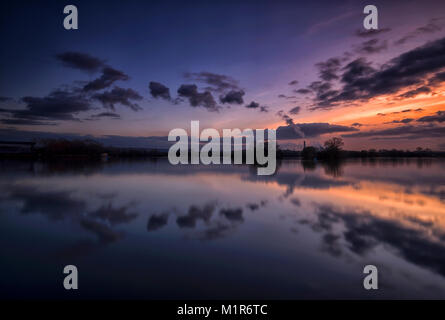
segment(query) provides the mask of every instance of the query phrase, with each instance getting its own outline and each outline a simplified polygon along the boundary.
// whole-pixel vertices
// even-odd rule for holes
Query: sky
[[[11,1],[0,4],[0,40],[0,140],[30,139],[42,137],[77,137],[92,136],[115,145],[157,147],[159,140],[175,128],[189,129],[191,120],[199,120],[202,128],[277,129],[278,143],[289,148],[301,148],[303,142],[317,146],[335,135],[344,139],[346,149],[413,149],[417,147],[445,150],[445,1],[371,1],[378,8],[379,29],[371,33],[363,28],[363,9],[370,1],[250,1],[246,0],[206,1],[92,1]],[[77,5],[79,17],[79,29],[66,31],[63,26],[63,7],[68,4]]]

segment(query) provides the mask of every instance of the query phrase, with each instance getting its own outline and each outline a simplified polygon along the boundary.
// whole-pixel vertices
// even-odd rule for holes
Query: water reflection
[[[53,274],[60,265],[79,264],[82,268],[87,286],[82,293],[84,298],[128,297],[147,298],[439,298],[445,297],[445,169],[443,161],[435,159],[362,159],[333,163],[321,163],[292,160],[281,161],[274,176],[257,176],[255,168],[248,166],[171,166],[166,160],[142,161],[102,163],[35,163],[14,161],[0,162],[0,247],[8,259],[0,262],[1,272],[10,276],[1,280],[2,297],[64,297]],[[382,290],[372,294],[362,289],[362,267],[370,263],[377,265],[382,274]],[[31,271],[23,272],[26,265],[36,266]]]

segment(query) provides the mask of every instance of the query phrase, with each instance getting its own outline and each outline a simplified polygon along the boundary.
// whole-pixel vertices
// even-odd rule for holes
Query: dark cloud
[[[337,94],[337,91],[333,90],[331,90],[332,86],[331,82],[315,81],[308,86],[308,89],[312,91],[315,95],[315,99],[318,101],[323,101]]]
[[[115,82],[121,80],[128,80],[129,78],[126,74],[109,66],[105,65],[104,61],[84,53],[74,52],[66,52],[56,55],[56,58],[66,66],[84,71],[93,72],[101,70],[102,75],[98,78],[85,84],[81,89],[74,86],[61,89],[54,90],[45,97],[24,96],[20,101],[26,105],[21,109],[1,108],[0,111],[5,116],[0,121],[1,123],[13,125],[55,125],[59,123],[53,121],[81,121],[77,116],[79,113],[89,111],[93,109],[92,104],[93,100],[99,100],[105,108],[114,109],[115,104],[119,103],[136,111],[141,108],[133,101],[139,101],[143,99],[137,92],[131,89],[124,89],[117,87],[110,91],[98,93],[95,92],[109,87]],[[100,118],[106,117],[118,119],[120,116],[114,113],[108,112],[104,112],[91,116],[85,120],[96,120]]]
[[[291,99],[296,99],[296,96],[288,96],[284,94],[280,94],[279,93],[278,98]]]
[[[299,114],[299,113],[301,109],[301,107],[299,106],[297,106],[295,107],[290,110],[289,109],[289,113],[294,115]]]
[[[92,115],[91,118],[93,119],[106,118],[119,119],[121,118],[120,115],[112,112],[103,112],[101,113]]]
[[[288,126],[282,126],[278,127],[276,133],[277,139],[281,140],[292,139],[297,139],[305,137],[315,137],[320,135],[333,133],[344,132],[358,131],[358,129],[351,127],[326,123],[297,123],[295,124],[289,123]]]
[[[231,104],[244,104],[243,97],[245,93],[243,90],[231,90],[225,94],[220,96],[220,102],[224,104],[226,103]]]
[[[424,110],[422,108],[418,108],[416,109],[405,109],[401,111],[392,112],[387,114],[383,113],[379,113],[376,115],[380,116],[384,116],[397,114],[411,112],[420,112]]]
[[[85,229],[95,234],[102,243],[107,244],[115,242],[123,238],[123,233],[116,231],[112,229],[107,225],[94,220],[89,219],[85,218],[80,221],[80,225]]]
[[[70,120],[80,120],[74,116],[81,112],[87,111],[91,109],[90,101],[83,96],[72,92],[60,90],[56,90],[43,98],[39,97],[26,96],[21,99],[25,104],[25,109],[0,109],[0,113],[7,114],[12,118],[1,120],[7,122],[19,124],[40,125],[48,123],[45,121]]]
[[[189,103],[193,107],[201,106],[205,108],[209,111],[217,111],[221,108],[217,104],[212,95],[209,91],[205,91],[201,93],[198,92],[198,87],[194,84],[189,85],[183,83],[177,91],[180,96],[188,99]]]
[[[217,204],[215,203],[209,203],[201,207],[194,205],[190,206],[187,215],[182,216],[178,217],[176,221],[179,227],[194,228],[196,225],[196,221],[201,220],[208,224]]]
[[[356,122],[350,125],[354,127],[359,127],[364,126],[360,123]]]
[[[125,81],[129,79],[128,75],[120,71],[108,66],[103,68],[102,75],[98,78],[86,84],[83,88],[84,91],[98,91],[110,87],[114,82],[119,81]]]
[[[435,115],[420,117],[422,118],[417,119],[418,122],[428,122],[426,123],[433,122],[441,122],[439,123],[445,122],[445,111],[437,111]]]
[[[305,88],[301,88],[301,89],[294,90],[294,92],[301,94],[307,94],[313,92],[310,90]]]
[[[396,43],[394,44],[399,44],[397,45],[403,44],[409,40],[421,35],[426,34],[428,34],[440,31],[443,29],[443,18],[433,18],[425,25],[417,28],[403,37],[394,42]]]
[[[233,228],[234,227],[223,223],[219,221],[217,221],[214,225],[209,227],[204,230],[198,238],[201,240],[210,240],[219,239],[225,237]]]
[[[360,29],[355,32],[356,36],[361,37],[373,37],[379,34],[385,33],[391,31],[391,29],[389,28],[379,28],[381,29],[376,29],[366,30]]]
[[[220,214],[224,216],[227,219],[231,221],[241,222],[244,221],[242,208],[224,208],[220,210]]]
[[[401,123],[406,124],[411,122],[415,120],[412,118],[404,118],[406,119],[398,120],[394,120],[390,122],[386,122],[386,124],[391,123]]]
[[[123,223],[127,223],[135,219],[139,215],[136,213],[128,213],[129,208],[128,206],[124,206],[117,208],[113,207],[111,203],[107,204],[109,205],[104,205],[100,207],[96,210],[88,213],[89,217],[98,218],[108,222],[112,225],[122,224]]]
[[[289,82],[288,85],[293,86],[298,84],[299,83],[298,80],[293,80]]]
[[[260,104],[256,102],[252,101],[250,104],[246,105],[246,109],[247,108],[255,109],[260,107]]]
[[[429,87],[425,86],[422,86],[415,89],[411,90],[410,90],[400,95],[399,96],[399,97],[404,98],[412,98],[420,94],[425,93],[431,93],[431,89]]]
[[[287,125],[292,125],[294,124],[293,119],[282,110],[280,110],[275,114],[278,116],[283,120],[285,121]]]
[[[436,86],[445,81],[445,72],[440,72],[438,73],[437,73],[429,79],[428,80],[428,84],[434,86]]]
[[[93,95],[93,99],[100,101],[104,107],[108,109],[115,110],[115,105],[120,104],[130,108],[134,111],[137,111],[142,109],[138,104],[131,101],[139,101],[143,99],[139,94],[139,93],[130,88],[126,89],[118,87],[114,87],[111,91],[107,91]]]
[[[33,125],[31,126],[38,125],[56,125],[56,123],[52,122],[48,122],[35,120],[25,119],[0,119],[0,122],[7,125]]]
[[[89,72],[95,72],[99,70],[104,67],[104,61],[85,53],[75,52],[64,52],[56,55],[56,59],[62,62],[65,66],[76,69]]]
[[[40,214],[47,217],[50,220],[62,220],[69,217],[71,218],[75,218],[83,213],[87,207],[85,202],[74,197],[70,191],[41,191],[34,187],[20,186],[13,186],[8,191],[10,199],[21,201],[21,207],[20,212],[23,214]]]
[[[260,205],[255,203],[249,203],[245,206],[252,211],[255,211],[259,209],[260,207]]]
[[[158,82],[153,82],[153,81],[149,83],[149,87],[150,93],[154,98],[161,98],[167,100],[171,100],[170,92],[169,88],[162,84]]]
[[[385,40],[380,40],[376,38],[374,38],[361,43],[361,44],[357,45],[355,49],[357,53],[366,54],[371,54],[380,52],[387,49],[387,41]]]
[[[430,138],[443,137],[445,134],[445,127],[440,127],[428,125],[422,126],[405,125],[393,128],[380,130],[373,130],[341,135],[344,137],[358,138],[369,137],[391,137],[401,139],[409,139]]]
[[[426,77],[432,73],[437,72],[445,66],[445,38],[434,41],[404,53],[385,64],[378,70],[373,68],[364,58],[360,58],[353,61],[344,67],[341,79],[342,88],[339,90],[329,90],[326,84],[319,81],[316,87],[309,87],[317,93],[317,95],[314,101],[315,105],[312,109],[325,108],[330,108],[340,104],[361,101],[366,101],[371,98],[386,94],[392,94],[406,87],[416,85],[423,84]]]
[[[360,256],[364,256],[371,250],[379,245],[391,246],[399,256],[416,265],[421,266],[445,276],[445,247],[443,243],[444,235],[441,231],[431,232],[431,225],[423,222],[417,223],[415,219],[408,220],[408,225],[399,221],[388,219],[382,219],[368,211],[347,208],[345,209],[340,209],[330,205],[317,205],[316,210],[317,220],[313,222],[309,222],[314,230],[333,235],[333,237],[323,238],[327,243],[328,247],[335,246],[336,250],[332,253],[336,256],[342,252],[341,248],[347,249]],[[335,234],[335,229],[342,229],[341,233]],[[342,227],[338,227],[337,224],[342,224]]]
[[[331,58],[327,60],[328,61],[318,63],[315,65],[319,70],[319,77],[325,81],[329,81],[333,80],[338,79],[337,71],[338,72],[339,71],[341,64],[341,59],[339,58]]]
[[[147,227],[147,231],[154,231],[159,229],[167,225],[168,221],[168,213],[163,213],[159,214],[152,214],[148,220]]]
[[[254,101],[253,101],[244,107],[247,107],[245,108],[252,109],[257,109],[261,111],[259,112],[267,112],[269,111],[267,106],[260,106],[260,104]]]
[[[204,90],[209,91],[223,92],[229,90],[240,90],[238,83],[236,80],[228,76],[209,72],[189,73],[189,72],[184,74],[184,77],[189,80],[203,82],[209,86]]]

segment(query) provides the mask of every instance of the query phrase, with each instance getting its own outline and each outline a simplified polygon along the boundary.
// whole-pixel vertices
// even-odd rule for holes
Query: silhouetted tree
[[[319,153],[321,158],[336,159],[340,157],[340,153],[344,144],[343,140],[342,139],[337,137],[334,137],[330,139],[326,141],[325,140],[324,147],[325,147],[323,151]]]
[[[337,137],[333,137],[333,138],[328,140],[324,142],[324,145],[327,151],[330,152],[334,151],[335,152],[339,152],[342,148],[344,145],[344,143],[342,139]]]

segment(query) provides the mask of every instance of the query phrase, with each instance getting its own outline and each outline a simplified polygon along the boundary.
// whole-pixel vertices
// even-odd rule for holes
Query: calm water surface
[[[4,298],[149,298],[164,299],[261,298],[282,299],[317,298],[445,298],[445,164],[442,160],[390,159],[371,161],[349,161],[340,165],[329,165],[306,163],[296,160],[282,161],[275,176],[257,176],[255,168],[247,166],[171,166],[167,160],[87,164],[78,163],[0,162],[0,295]],[[363,290],[363,266],[374,263],[379,269],[379,290],[370,292]],[[63,290],[63,266],[75,264],[79,271],[79,291]]]

